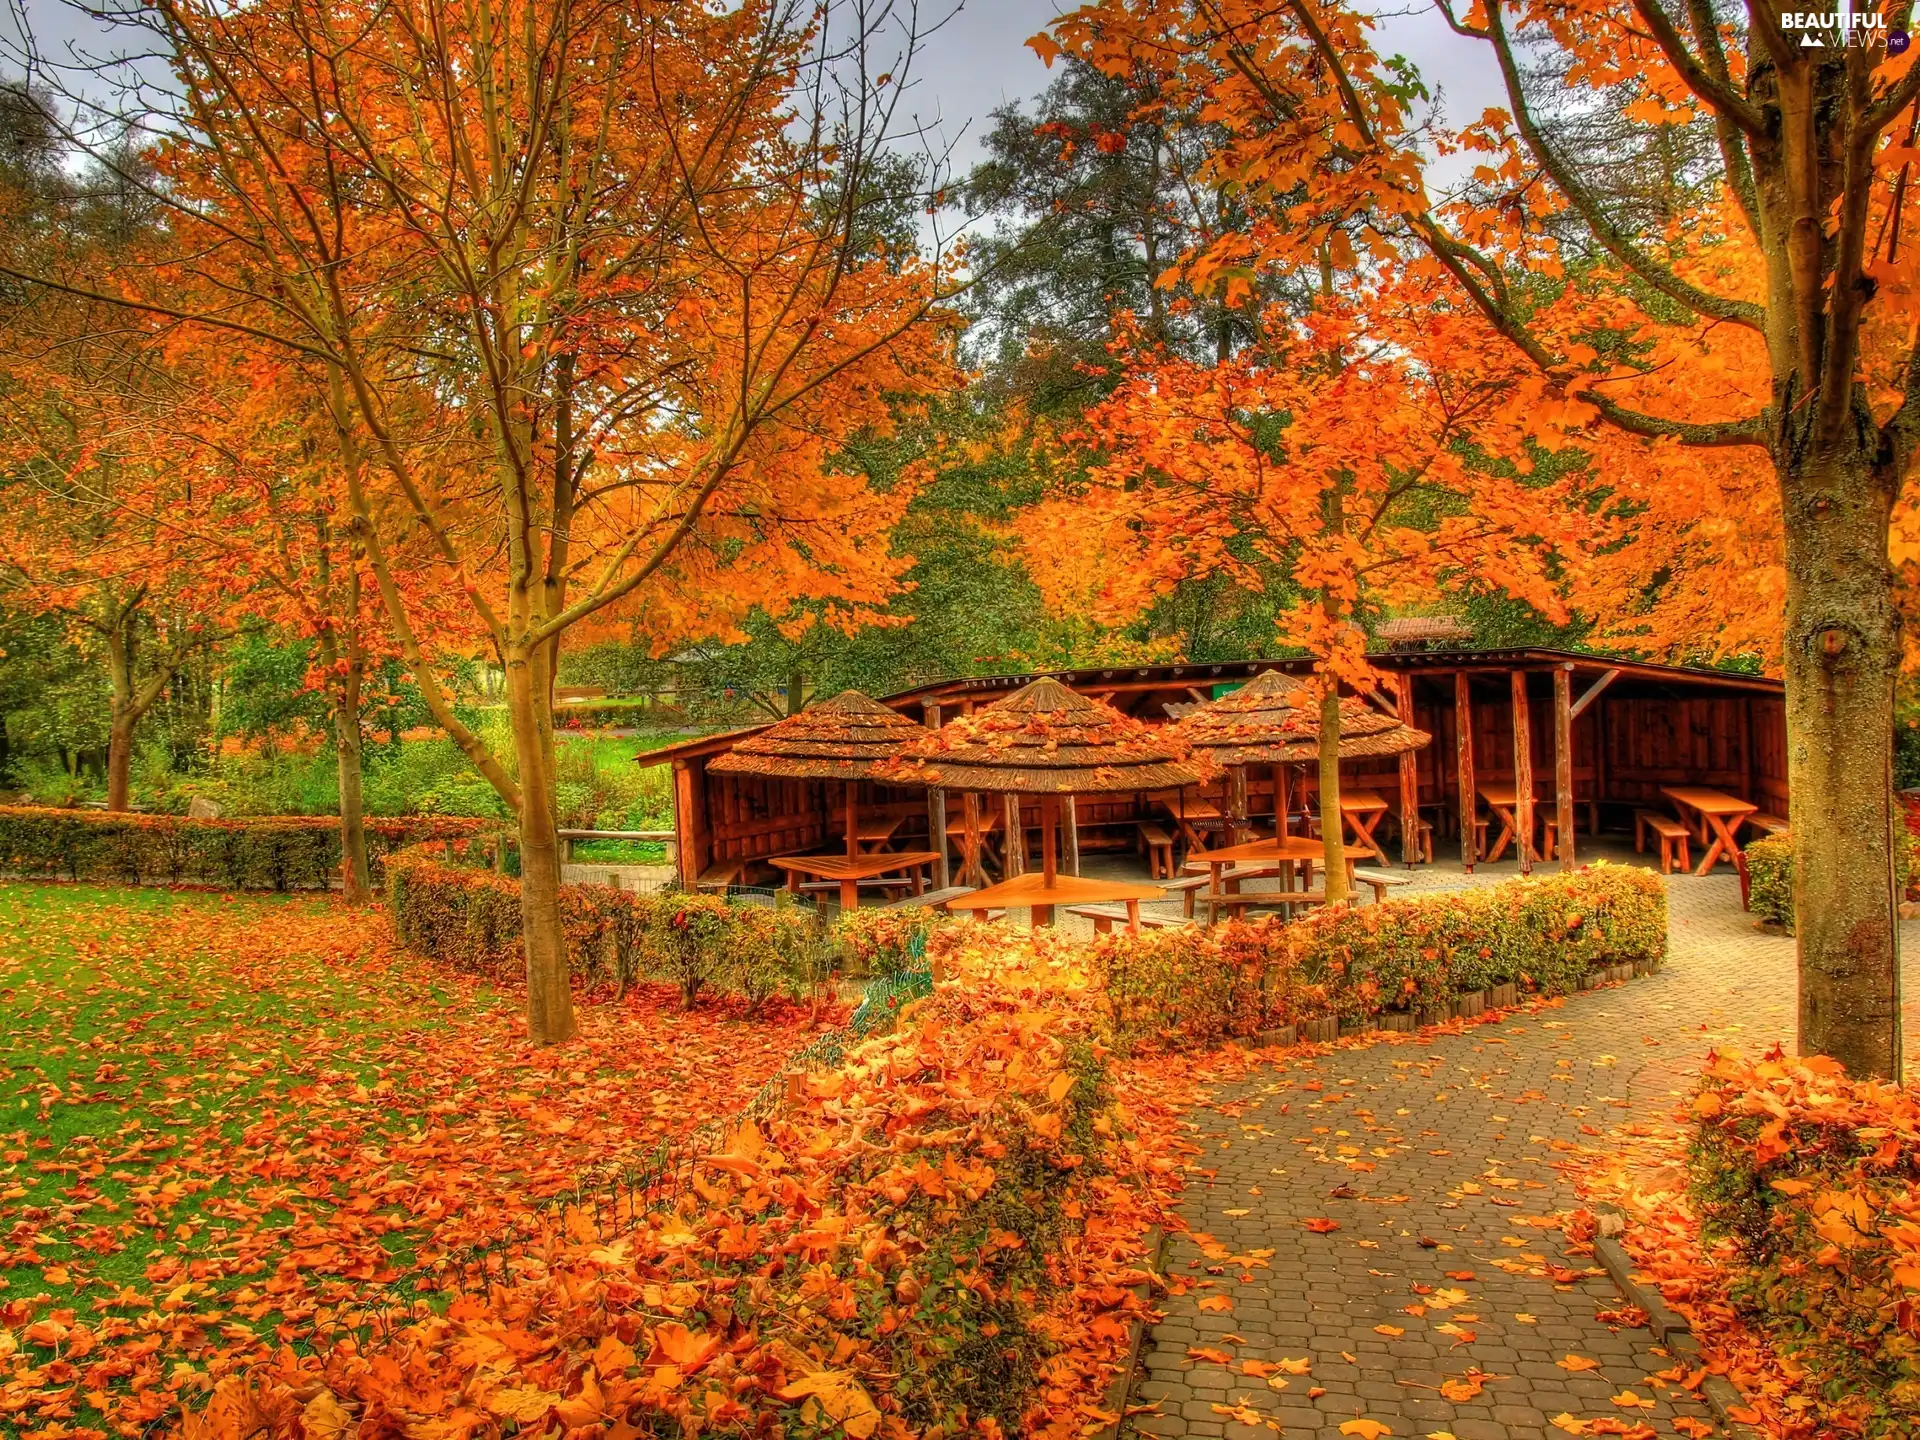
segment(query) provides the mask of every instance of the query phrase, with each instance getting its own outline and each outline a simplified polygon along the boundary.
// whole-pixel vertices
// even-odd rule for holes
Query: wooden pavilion
[[[1454,836],[1469,867],[1478,859],[1472,845],[1482,786],[1512,785],[1521,824],[1531,829],[1535,804],[1556,818],[1562,865],[1575,863],[1577,831],[1629,830],[1634,808],[1661,808],[1664,785],[1708,786],[1742,796],[1775,815],[1787,814],[1784,690],[1779,680],[1732,672],[1616,659],[1551,649],[1432,650],[1383,652],[1369,657],[1385,678],[1384,694],[1368,698],[1382,712],[1434,737],[1422,750],[1345,762],[1342,786],[1379,790],[1401,818],[1402,859],[1414,858],[1412,819],[1426,818],[1443,850]],[[709,773],[710,762],[765,726],[690,740],[637,757],[641,763],[673,765],[678,863],[682,875],[714,884],[751,879],[768,857],[821,848],[837,841],[844,821],[816,785],[770,777]],[[1151,724],[1169,720],[1169,709],[1211,700],[1270,668],[1303,675],[1311,661],[1290,659],[1047,671],[1068,686]],[[1038,675],[954,678],[885,698],[884,704],[931,727],[1007,695]],[[1081,798],[1076,818],[1082,848],[1133,848],[1139,823],[1165,813],[1165,793],[1125,792]],[[929,839],[944,822],[944,794],[863,780],[856,800],[863,814],[876,810],[902,815],[901,843],[943,851]],[[1271,774],[1248,774],[1248,814],[1271,817],[1276,801]],[[1225,778],[1192,792],[1223,803]],[[1521,846],[1521,866],[1531,868],[1530,850]]]

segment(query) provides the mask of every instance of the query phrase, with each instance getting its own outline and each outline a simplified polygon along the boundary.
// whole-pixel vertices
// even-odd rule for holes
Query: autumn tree
[[[1396,606],[1428,603],[1437,592],[1496,591],[1522,598],[1550,617],[1565,618],[1556,571],[1579,537],[1572,483],[1528,474],[1525,439],[1504,404],[1517,367],[1489,347],[1477,318],[1437,310],[1425,282],[1389,279],[1372,287],[1363,303],[1328,301],[1302,324],[1278,301],[1254,311],[1254,342],[1218,363],[1199,362],[1141,342],[1126,349],[1127,380],[1085,418],[1090,464],[1039,511],[1029,561],[1059,601],[1114,618],[1144,613],[1175,586],[1196,577],[1221,577],[1252,591],[1284,579],[1275,640],[1315,655],[1320,709],[1319,789],[1330,899],[1346,893],[1339,804],[1340,687],[1378,688],[1364,654],[1364,621]]]
[[[1345,275],[1374,262],[1417,261],[1484,319],[1548,384],[1541,426],[1609,427],[1646,442],[1638,463],[1656,469],[1676,448],[1739,448],[1766,459],[1778,490],[1785,554],[1784,646],[1800,954],[1800,1045],[1870,1075],[1900,1072],[1890,726],[1901,633],[1888,558],[1889,529],[1920,432],[1920,349],[1913,340],[1914,250],[1905,211],[1920,82],[1911,51],[1889,56],[1879,28],[1803,44],[1774,7],[1626,0],[1587,6],[1485,0],[1440,10],[1455,31],[1482,44],[1508,104],[1449,132],[1417,108],[1422,92],[1404,63],[1381,56],[1361,8],[1318,0],[1110,0],[1073,12],[1045,39],[1114,74],[1150,68],[1173,103],[1202,107],[1230,130],[1205,177],[1257,209],[1260,265],[1314,264],[1331,242],[1359,253]],[[1606,102],[1643,141],[1683,124],[1711,134],[1709,187],[1667,214],[1604,181],[1617,153],[1562,143],[1545,122],[1544,89]],[[1474,185],[1436,196],[1426,183],[1429,139],[1480,154]],[[1905,24],[1908,6],[1866,9],[1886,28]]]
[[[158,161],[175,247],[168,263],[115,289],[14,256],[5,268],[20,281],[119,301],[210,335],[238,333],[313,362],[385,618],[433,715],[502,798],[518,822],[532,1037],[551,1044],[574,1032],[559,914],[552,686],[562,642],[582,623],[637,607],[657,618],[747,607],[784,591],[883,597],[901,566],[873,537],[898,506],[824,465],[842,435],[887,421],[886,397],[943,381],[948,345],[930,318],[943,299],[940,268],[886,250],[864,207],[915,36],[892,65],[877,64],[876,15],[861,3],[814,8],[776,0],[717,11],[670,4],[485,0],[462,5],[277,3],[249,7],[162,0],[141,15],[176,62],[178,99]],[[515,762],[511,768],[460,721],[440,680],[436,638],[410,607],[385,538],[397,513],[423,536],[504,670]],[[408,417],[439,407],[468,416],[479,459],[446,469],[426,464]],[[225,295],[220,306],[180,304],[182,293]]]

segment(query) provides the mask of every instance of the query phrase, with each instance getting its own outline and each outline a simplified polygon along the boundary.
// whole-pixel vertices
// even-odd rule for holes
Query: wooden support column
[[[1475,820],[1477,801],[1473,754],[1473,732],[1469,677],[1464,671],[1455,673],[1455,713],[1458,802],[1460,821],[1462,863],[1467,873],[1472,873],[1478,857]]]
[[[965,791],[962,797],[963,819],[963,861],[961,883],[976,889],[986,884],[982,855],[982,839],[980,797],[975,791]]]
[[[1575,863],[1571,690],[1571,664],[1563,664],[1554,670],[1554,736],[1558,858],[1562,872],[1571,870]]]
[[[857,782],[849,780],[845,782],[845,831],[846,853],[850,858],[859,854],[857,832]]]
[[[951,884],[947,838],[946,792],[943,788],[933,787],[927,791],[927,808],[929,831],[928,849],[937,853],[938,857],[933,866],[933,884],[936,889],[948,889]],[[940,705],[934,701],[925,701],[923,705],[923,722],[929,730],[938,730],[941,724]]]
[[[1531,874],[1533,855],[1533,778],[1530,718],[1525,671],[1510,671],[1514,757],[1514,808],[1520,873]]]
[[[676,759],[673,763],[677,860],[682,888],[692,890],[704,868],[704,857],[701,852],[704,829],[699,812],[699,805],[692,768],[688,762]]]
[[[1228,767],[1228,824],[1229,844],[1239,845],[1249,838],[1248,805],[1246,775],[1246,766],[1237,764]]]
[[[1005,873],[1002,879],[1010,879],[1027,871],[1026,841],[1021,815],[1021,797],[1016,794],[1002,795],[1005,837]]]
[[[1412,750],[1402,751],[1398,759],[1399,800],[1403,864],[1410,869],[1419,858],[1418,829],[1419,824],[1417,754]],[[1399,722],[1404,726],[1412,727],[1414,711],[1411,675],[1401,672],[1394,677]]]
[[[1081,873],[1080,839],[1077,822],[1077,797],[1069,795],[1063,798],[1065,857],[1067,872],[1078,877]]]
[[[1058,877],[1058,865],[1056,856],[1059,809],[1059,796],[1052,794],[1041,796],[1041,871],[1044,884],[1051,889]],[[1053,906],[1035,906],[1031,915],[1035,925],[1051,925],[1053,921]]]

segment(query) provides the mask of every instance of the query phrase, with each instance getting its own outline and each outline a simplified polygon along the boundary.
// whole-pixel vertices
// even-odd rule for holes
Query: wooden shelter
[[[1284,768],[1318,764],[1321,726],[1318,705],[1305,684],[1277,669],[1268,669],[1249,682],[1208,703],[1167,708],[1186,711],[1171,728],[1189,744],[1228,771],[1228,812],[1238,842],[1247,817],[1247,776],[1250,765],[1273,766],[1276,830],[1285,834],[1290,807]],[[1394,757],[1426,746],[1432,737],[1356,697],[1342,697],[1339,754],[1342,761]]]
[[[1529,800],[1537,777],[1568,841],[1559,858],[1573,864],[1575,822],[1629,833],[1634,808],[1664,808],[1659,791],[1671,785],[1706,785],[1749,798],[1774,815],[1787,815],[1784,698],[1780,681],[1755,675],[1527,647],[1523,649],[1390,651],[1369,656],[1385,678],[1384,693],[1360,702],[1434,737],[1431,745],[1401,754],[1358,758],[1343,764],[1343,782],[1393,793],[1400,815],[1428,815],[1438,837],[1459,835],[1465,860],[1471,841],[1478,785],[1526,779]],[[697,738],[637,757],[640,764],[672,764],[680,871],[691,879],[717,866],[745,870],[769,855],[821,847],[840,829],[814,784],[758,774],[709,773],[712,762],[768,727]],[[1312,661],[1304,659],[1103,667],[1049,673],[1063,684],[1145,724],[1165,723],[1168,705],[1204,704],[1270,670],[1304,675]],[[958,677],[885,698],[885,705],[932,728],[982,708],[1035,680],[1033,675]],[[1076,804],[1080,843],[1087,848],[1133,848],[1139,822],[1157,812],[1149,792],[1109,791],[1082,796]],[[868,779],[860,783],[860,804],[906,814],[901,837],[907,844],[932,835],[926,815],[939,794]],[[1270,777],[1248,776],[1251,813],[1273,814],[1278,799]],[[1225,798],[1225,777],[1189,791]]]
[[[966,793],[969,803],[978,793],[1005,795],[1010,806],[1007,830],[1008,878],[1024,867],[1024,821],[1018,811],[1020,795],[1039,796],[1043,875],[1050,885],[1058,863],[1056,839],[1063,797],[1179,788],[1209,776],[1212,765],[1191,759],[1186,742],[1172,728],[1148,725],[1045,676],[1002,700],[925,734],[876,773],[883,779]],[[1067,812],[1071,870],[1078,871],[1078,833],[1073,812]],[[968,823],[968,870],[977,869],[977,825]]]
[[[849,690],[745,736],[733,749],[715,757],[708,769],[719,774],[756,775],[783,779],[840,782],[844,805],[846,851],[849,856],[858,854],[858,783],[872,777],[875,765],[894,760],[907,746],[926,737],[926,728],[856,690]]]

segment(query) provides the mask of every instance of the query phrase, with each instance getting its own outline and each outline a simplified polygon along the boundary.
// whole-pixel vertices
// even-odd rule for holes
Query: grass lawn
[[[393,945],[381,915],[347,911],[328,900],[0,882],[0,1432],[51,1440],[83,1430],[132,1432],[181,1401],[196,1404],[211,1375],[351,1326],[408,1272],[430,1273],[446,1252],[514,1232],[514,1219],[594,1165],[642,1154],[661,1138],[733,1109],[805,1038],[795,1013],[749,1021],[714,1008],[683,1015],[663,989],[584,1006],[581,1038],[552,1052],[523,1042],[518,993],[435,968]]]

